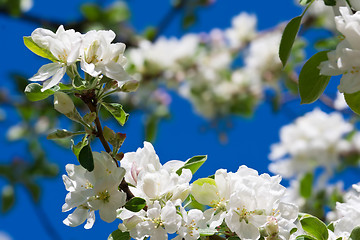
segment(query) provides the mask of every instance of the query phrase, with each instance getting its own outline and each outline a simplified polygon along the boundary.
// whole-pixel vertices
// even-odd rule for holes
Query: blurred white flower
[[[353,130],[353,126],[344,120],[341,114],[335,112],[330,114],[323,112],[319,109],[316,109],[296,119],[294,123],[284,126],[280,131],[280,143],[271,145],[271,151],[269,158],[274,162],[269,165],[269,170],[286,178],[294,177],[300,174],[312,171],[318,167],[322,167],[331,172],[333,168],[339,164],[339,154],[350,149],[352,145],[343,136]]]
[[[243,12],[238,15],[232,18],[232,27],[225,30],[225,34],[230,43],[230,47],[234,48],[238,48],[241,47],[247,42],[253,39],[256,35],[256,31],[257,19],[256,15],[252,14],[249,14],[245,12]]]

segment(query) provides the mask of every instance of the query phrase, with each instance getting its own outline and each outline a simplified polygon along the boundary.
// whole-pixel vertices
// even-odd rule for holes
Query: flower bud
[[[71,98],[66,94],[62,92],[55,92],[54,95],[54,108],[59,112],[65,115],[72,113],[75,108],[75,107]]]
[[[132,92],[136,91],[139,86],[139,81],[135,80],[131,80],[126,82],[121,86],[121,91],[126,92]]]
[[[191,194],[194,196],[195,200],[204,205],[208,205],[211,206],[215,204],[220,201],[218,194],[218,189],[215,180],[210,178],[201,178],[203,179],[199,179],[194,182],[193,183],[191,189]]]

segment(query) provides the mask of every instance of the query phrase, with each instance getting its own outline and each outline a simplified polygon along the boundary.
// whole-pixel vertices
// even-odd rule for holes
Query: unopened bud
[[[72,113],[75,108],[75,107],[71,98],[66,94],[62,92],[55,92],[54,95],[54,108],[59,112],[65,115]]]
[[[121,91],[126,92],[132,92],[136,91],[139,86],[139,81],[133,80],[132,80],[125,82],[121,87]]]

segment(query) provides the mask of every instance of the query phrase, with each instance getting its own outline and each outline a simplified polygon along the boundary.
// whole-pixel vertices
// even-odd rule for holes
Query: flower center
[[[101,192],[98,193],[98,199],[103,201],[105,203],[109,202],[110,196],[110,195],[106,189],[105,191]]]

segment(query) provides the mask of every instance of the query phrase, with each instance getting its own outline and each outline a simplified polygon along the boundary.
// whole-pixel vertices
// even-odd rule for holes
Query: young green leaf
[[[351,233],[350,238],[350,239],[355,240],[360,240],[360,226],[358,226],[354,228]]]
[[[159,119],[157,116],[153,115],[148,117],[147,116],[145,123],[145,140],[149,142],[153,142],[155,140],[158,126],[159,120]]]
[[[308,173],[301,179],[300,184],[300,192],[301,196],[305,198],[306,199],[310,197],[312,192],[313,176],[313,174],[312,173]]]
[[[313,102],[317,100],[323,92],[328,84],[331,77],[329,76],[320,75],[320,70],[318,67],[320,63],[327,60],[327,51],[323,51],[317,53],[308,60],[304,65],[300,73],[299,78],[299,89],[301,100],[301,104],[308,104]]]
[[[300,0],[299,3],[304,6],[310,3],[312,0]]]
[[[109,235],[108,240],[130,240],[131,238],[129,232],[123,232],[118,229],[116,230]]]
[[[31,84],[27,85],[24,91],[25,94],[30,101],[37,101],[45,99],[50,96],[54,94],[56,91],[52,89],[48,89],[42,92],[42,90],[41,92],[42,87],[40,84],[36,83],[29,83]]]
[[[125,205],[125,208],[133,212],[138,212],[146,206],[146,201],[143,199],[138,197],[134,197],[128,201]]]
[[[94,163],[93,156],[90,145],[86,145],[80,150],[79,157],[79,161],[81,166],[82,166],[90,172],[94,170]]]
[[[336,0],[324,0],[325,5],[330,6],[335,6],[336,4]]]
[[[210,228],[200,229],[202,228],[198,229],[198,231],[201,237],[202,236],[211,236],[217,233],[218,232],[217,230],[212,228]],[[234,238],[233,240],[235,240]]]
[[[360,115],[360,103],[359,105],[360,97],[360,91],[350,94],[344,93],[345,100],[348,105],[356,114]]]
[[[115,103],[102,103],[102,104],[108,112],[110,112],[118,122],[119,124],[123,126],[126,122],[128,118],[129,114],[124,111],[121,104]]]
[[[310,215],[304,215],[300,220],[302,226],[305,231],[309,234],[315,238],[319,240],[327,240],[328,238],[328,230],[326,226],[322,221],[315,217]]]
[[[26,47],[34,53],[41,57],[46,58],[54,62],[57,61],[57,60],[50,51],[42,48],[35,43],[31,37],[23,37],[24,43]]]
[[[56,139],[69,137],[80,134],[83,134],[83,132],[72,132],[68,131],[65,129],[58,129],[54,132],[50,133],[47,137],[47,139]]]
[[[195,156],[189,159],[185,162],[184,166],[183,166],[176,171],[177,174],[180,175],[181,175],[183,169],[187,169],[191,170],[192,174],[196,174],[195,173],[207,159],[207,155],[202,155],[198,156]]]
[[[317,239],[311,236],[307,235],[301,235],[299,236],[298,237],[297,235],[296,240],[317,240]]]
[[[293,45],[298,32],[300,28],[302,17],[302,15],[294,18],[288,23],[284,30],[281,40],[279,50],[279,56],[282,63],[284,68],[290,55],[291,51]]]
[[[9,185],[7,186],[6,186],[2,189],[1,202],[1,210],[3,213],[7,212],[11,209],[15,202],[15,197],[14,190],[13,186]]]
[[[71,141],[71,149],[76,157],[77,157],[78,160],[79,158],[79,154],[81,150],[84,146],[88,145],[88,141],[87,136],[86,134],[79,143],[75,144],[72,138]]]

